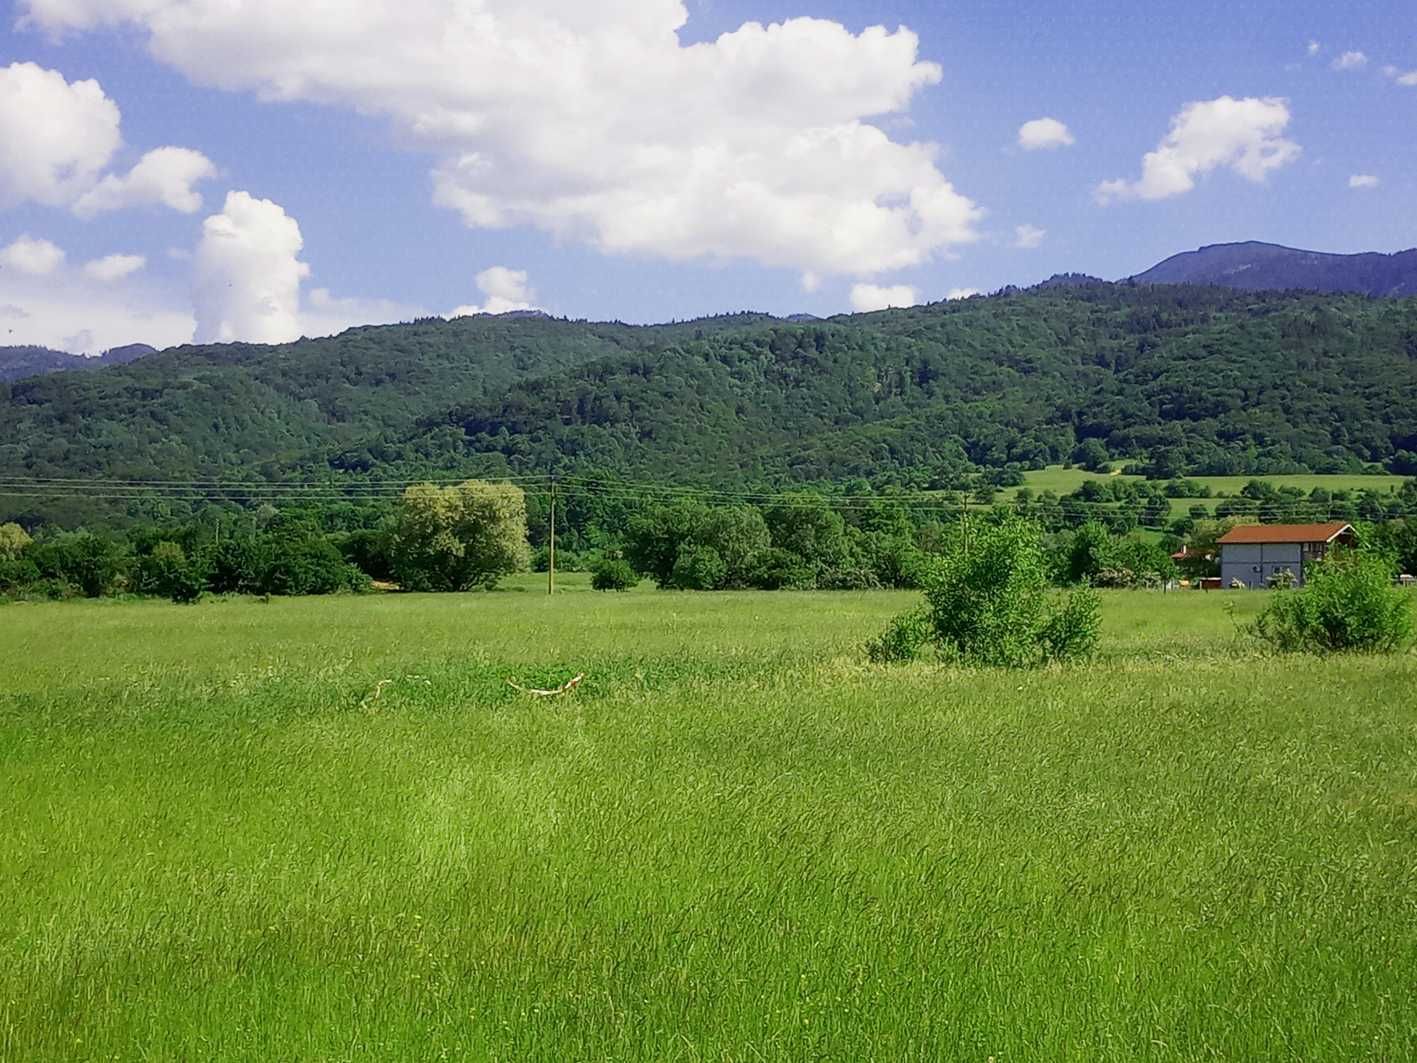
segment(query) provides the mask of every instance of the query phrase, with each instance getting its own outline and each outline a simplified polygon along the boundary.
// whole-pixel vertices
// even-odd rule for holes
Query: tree
[[[165,597],[180,603],[197,602],[205,588],[205,581],[179,544],[169,541],[157,542],[149,553],[139,558],[135,567],[135,585],[140,593]]]
[[[441,488],[430,484],[411,486],[404,494],[397,515],[391,550],[394,576],[406,590],[463,591],[479,586],[493,588],[502,576],[526,569],[530,564],[525,493],[514,485],[469,481],[463,484]]]
[[[14,561],[31,545],[32,539],[21,526],[15,523],[6,523],[0,526],[0,561]]]

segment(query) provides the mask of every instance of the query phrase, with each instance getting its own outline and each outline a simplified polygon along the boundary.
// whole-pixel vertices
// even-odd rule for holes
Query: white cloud
[[[111,347],[140,342],[161,348],[192,341],[194,323],[190,311],[169,293],[158,291],[133,274],[107,281],[95,278],[88,270],[60,266],[42,276],[0,269],[0,343],[41,345],[82,354],[96,354]]]
[[[144,256],[130,254],[116,254],[88,262],[84,267],[85,274],[92,279],[105,282],[121,280],[143,269],[147,263]]]
[[[919,305],[920,299],[917,290],[910,285],[882,286],[866,283],[861,283],[853,286],[850,293],[851,306],[855,312],[868,312],[890,308],[901,308]]]
[[[1041,245],[1047,234],[1047,230],[1030,224],[1022,224],[1015,227],[1015,238],[1013,246],[1020,249],[1035,249]]]
[[[1395,66],[1386,66],[1383,70],[1384,75],[1393,80],[1398,84],[1405,87],[1417,87],[1417,70],[1406,72]]]
[[[1332,61],[1331,68],[1337,71],[1344,71],[1362,69],[1368,64],[1368,57],[1362,51],[1346,51]]]
[[[1225,167],[1253,182],[1263,182],[1270,172],[1295,162],[1301,153],[1300,146],[1282,136],[1291,119],[1287,101],[1279,98],[1234,98],[1226,96],[1210,101],[1189,103],[1173,120],[1170,132],[1157,148],[1143,157],[1141,178],[1136,181],[1117,180],[1101,183],[1095,193],[1099,202],[1105,204],[1124,199],[1159,200],[1185,194],[1194,188],[1197,178]]]
[[[74,212],[84,218],[104,212],[146,205],[163,205],[180,212],[190,214],[200,210],[203,204],[202,196],[193,187],[197,182],[217,176],[217,168],[206,156],[196,150],[169,146],[150,151],[124,176],[108,175],[74,204]]]
[[[1322,51],[1322,46],[1320,42],[1316,40],[1309,40],[1307,47],[1307,54],[1311,57],[1316,57]]]
[[[1381,183],[1380,178],[1374,175],[1362,174],[1350,176],[1348,183],[1348,188],[1356,190],[1369,190],[1377,188]]]
[[[32,63],[15,63],[0,70],[0,182],[0,209],[30,202],[51,206],[67,206],[91,187],[120,145],[120,111],[95,80],[68,83],[62,75]]]
[[[65,252],[48,240],[34,238],[24,235],[0,250],[0,270],[14,271],[31,276],[46,276],[58,269],[65,261]]]
[[[943,79],[939,66],[920,60],[914,32],[871,27],[856,35],[832,21],[802,17],[771,25],[750,22],[711,41],[686,46],[678,34],[689,16],[682,0],[365,0],[358,4],[295,5],[275,0],[21,0],[26,22],[51,33],[131,23],[146,31],[152,53],[199,83],[285,101],[314,101],[390,118],[404,141],[435,155],[434,197],[473,227],[529,226],[608,251],[671,259],[744,259],[806,273],[866,276],[919,264],[977,239],[982,210],[947,181],[932,143],[895,141],[881,127],[904,115],[916,94]]]
[[[1025,150],[1048,150],[1074,145],[1075,138],[1067,126],[1059,120],[1049,117],[1045,117],[1025,122],[1018,131],[1018,145]]]
[[[203,154],[186,148],[164,147],[147,153],[126,176],[103,174],[122,144],[120,110],[95,80],[68,83],[62,74],[30,63],[15,63],[0,70],[0,196],[0,209],[27,203],[69,208],[84,218],[105,211],[156,203],[190,214],[201,208],[201,198],[191,185],[216,175],[215,167]]]
[[[278,343],[291,341],[301,336],[300,286],[310,270],[297,256],[304,246],[298,223],[274,202],[255,198],[243,190],[229,193],[222,213],[206,218],[196,255],[194,296],[197,342],[229,342]]]
[[[483,305],[462,305],[446,315],[451,318],[481,314],[497,314],[520,310],[535,310],[536,293],[529,286],[527,272],[501,266],[493,266],[479,273],[476,278],[477,287],[487,299]]]
[[[956,288],[949,291],[946,297],[947,300],[954,301],[967,299],[984,294],[979,289],[971,288]]]

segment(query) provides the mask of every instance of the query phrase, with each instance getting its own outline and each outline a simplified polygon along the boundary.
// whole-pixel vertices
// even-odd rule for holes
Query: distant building
[[[1356,536],[1351,525],[1340,522],[1288,525],[1247,525],[1234,527],[1217,541],[1221,551],[1221,586],[1226,588],[1241,586],[1252,589],[1260,589],[1270,586],[1272,581],[1283,580],[1285,572],[1292,573],[1294,586],[1301,586],[1305,582],[1307,566],[1320,559],[1335,545],[1354,546]]]

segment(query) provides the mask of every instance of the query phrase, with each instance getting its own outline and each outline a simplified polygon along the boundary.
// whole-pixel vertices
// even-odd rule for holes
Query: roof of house
[[[1313,524],[1242,525],[1233,528],[1218,540],[1219,545],[1262,544],[1328,543],[1351,529],[1351,525],[1343,522],[1328,522]]]

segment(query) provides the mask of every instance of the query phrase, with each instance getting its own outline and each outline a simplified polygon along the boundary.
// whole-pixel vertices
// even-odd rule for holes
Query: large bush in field
[[[617,558],[607,558],[599,562],[592,571],[592,589],[599,591],[627,591],[635,587],[639,581],[639,576],[627,561]]]
[[[1413,633],[1411,594],[1393,585],[1394,567],[1384,555],[1360,551],[1340,551],[1310,568],[1304,588],[1278,592],[1254,624],[1254,633],[1279,650],[1325,653],[1342,651],[1391,652],[1409,643]]]
[[[1084,587],[1058,601],[1051,589],[1040,528],[1025,521],[1010,520],[978,528],[939,558],[924,576],[928,636],[945,660],[998,667],[1030,667],[1052,660],[1078,660],[1094,653],[1101,627],[1096,593]],[[900,651],[911,643],[916,624],[896,624],[868,650],[875,660],[903,659],[914,654]]]
[[[131,556],[123,544],[111,538],[84,531],[62,533],[39,540],[25,550],[25,557],[34,563],[42,578],[75,588],[86,597],[101,597],[125,589]]]
[[[480,586],[491,588],[505,575],[528,569],[530,562],[525,493],[514,485],[469,481],[463,484],[441,488],[430,484],[411,486],[402,497],[392,538],[391,559],[394,577],[406,590],[461,591]]]

